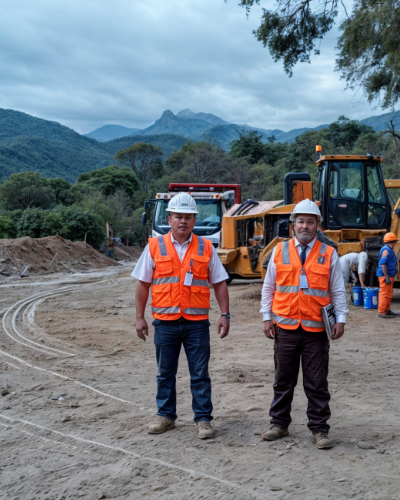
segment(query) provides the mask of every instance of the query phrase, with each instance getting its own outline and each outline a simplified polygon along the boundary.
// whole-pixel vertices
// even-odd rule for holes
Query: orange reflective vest
[[[276,290],[272,305],[273,320],[282,328],[292,330],[297,329],[300,323],[304,330],[317,332],[325,330],[322,317],[321,308],[330,303],[328,287],[329,287],[331,259],[334,249],[327,245],[316,240],[303,266],[293,238],[292,240],[279,243],[276,248],[274,260],[276,267]],[[300,289],[300,277],[303,267],[307,278],[308,288]]]
[[[212,254],[212,244],[210,240],[201,238],[193,234],[182,263],[171,240],[170,232],[168,234],[149,239],[149,248],[150,254],[155,263],[152,284],[152,305],[153,318],[163,320],[175,320],[181,317],[195,321],[208,319],[210,304],[210,290],[208,286],[208,269]],[[186,273],[191,270],[193,277],[191,286],[184,285]]]

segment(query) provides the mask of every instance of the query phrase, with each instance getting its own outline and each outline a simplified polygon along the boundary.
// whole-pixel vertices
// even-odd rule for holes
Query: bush
[[[17,223],[18,237],[29,236],[33,238],[39,238],[47,236],[58,235],[64,238],[74,241],[84,241],[86,236],[86,242],[95,247],[99,247],[105,238],[105,229],[103,221],[100,216],[75,206],[69,207],[61,207],[53,211],[45,210],[38,208],[26,209]]]
[[[0,216],[0,239],[6,239],[15,238],[17,234],[17,228],[15,222],[10,218],[6,216]]]
[[[18,237],[29,236],[33,238],[40,238],[42,231],[42,226],[46,217],[50,212],[39,208],[32,208],[24,210],[22,215],[17,224],[18,233]]]
[[[75,206],[69,207],[60,207],[59,212],[63,219],[63,227],[60,236],[75,241],[83,241],[86,234],[86,242],[97,248],[102,244],[106,236],[106,230],[103,221],[101,217],[91,212],[85,211],[80,208]]]

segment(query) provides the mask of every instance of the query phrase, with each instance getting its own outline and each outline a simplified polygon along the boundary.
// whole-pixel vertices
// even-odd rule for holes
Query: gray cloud
[[[344,84],[334,70],[336,30],[321,43],[321,56],[314,58],[312,64],[299,65],[290,80],[284,72],[280,63],[274,63],[268,52],[253,37],[252,30],[258,26],[261,10],[256,7],[248,19],[235,0],[169,0],[165,3],[158,0],[116,0],[112,3],[106,0],[72,0],[63,3],[50,0],[20,0],[8,4],[0,20],[0,107],[14,109],[62,123],[82,133],[108,123],[114,123],[132,127],[147,127],[167,108],[175,112],[188,107],[195,111],[213,112],[229,122],[244,123],[265,128],[280,128],[284,130],[332,122],[341,114],[357,119],[381,113],[348,91],[343,93]]]

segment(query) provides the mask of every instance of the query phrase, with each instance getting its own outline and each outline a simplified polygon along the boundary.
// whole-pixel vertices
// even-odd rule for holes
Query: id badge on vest
[[[193,273],[191,271],[187,271],[184,280],[184,286],[191,286],[193,278]]]
[[[300,289],[304,289],[308,288],[308,283],[306,274],[304,268],[302,268],[300,276]]]

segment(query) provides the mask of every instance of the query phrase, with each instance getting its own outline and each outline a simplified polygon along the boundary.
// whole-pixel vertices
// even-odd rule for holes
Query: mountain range
[[[34,117],[25,113],[12,110],[0,109],[0,184],[13,173],[25,171],[38,171],[47,177],[61,177],[71,182],[75,181],[80,174],[112,164],[115,152],[138,142],[147,142],[162,148],[164,157],[180,148],[187,140],[208,141],[213,142],[228,150],[231,142],[239,137],[241,131],[257,131],[265,142],[272,135],[280,142],[293,142],[297,136],[308,130],[320,130],[328,125],[321,125],[313,129],[307,128],[296,129],[286,132],[279,129],[265,129],[252,127],[248,125],[232,124],[210,113],[194,113],[189,109],[182,110],[175,115],[167,109],[154,124],[144,129],[129,128],[118,125],[106,125],[86,135],[82,135],[58,123]],[[386,129],[386,124],[392,119],[396,129],[400,131],[400,111],[367,118],[359,122],[370,126],[377,131]]]
[[[229,149],[230,143],[239,137],[240,131],[257,131],[265,141],[273,135],[278,142],[293,142],[296,137],[310,130],[318,130],[328,127],[328,124],[322,124],[313,128],[304,128],[294,129],[287,132],[277,129],[266,129],[254,127],[246,124],[236,124],[230,123],[215,115],[208,113],[195,113],[189,109],[185,109],[176,114],[169,110],[164,111],[162,115],[152,126],[139,130],[135,128],[133,132],[127,133],[130,129],[116,125],[107,125],[85,135],[101,142],[125,136],[141,136],[169,134],[179,135],[188,139],[200,141],[204,140],[216,142],[225,149]],[[376,131],[385,130],[387,121],[393,120],[396,128],[400,130],[400,112],[395,112],[367,118],[359,122],[370,126]]]

